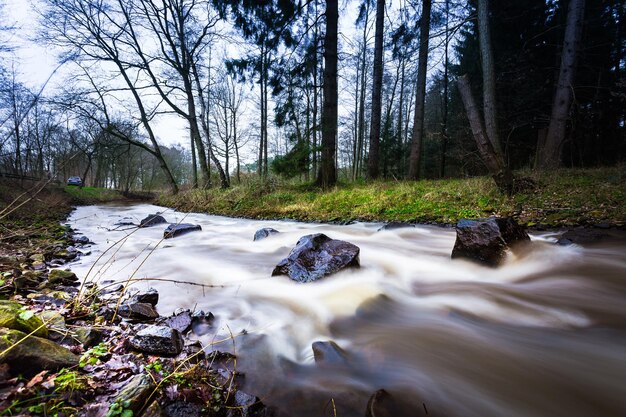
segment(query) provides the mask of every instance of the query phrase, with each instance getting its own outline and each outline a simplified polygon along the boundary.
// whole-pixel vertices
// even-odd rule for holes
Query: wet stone
[[[204,335],[210,332],[213,328],[213,323],[215,319],[214,315],[210,311],[208,314],[201,310],[193,313],[191,320],[191,327],[194,334],[200,336]]]
[[[392,230],[404,228],[414,228],[414,225],[404,222],[389,222],[379,228],[378,231]]]
[[[118,310],[118,314],[122,317],[133,320],[138,321],[151,321],[159,317],[159,315],[154,308],[152,304],[146,303],[136,303],[131,303],[120,305]]]
[[[312,348],[314,355],[315,362],[318,364],[344,364],[348,359],[348,353],[340,347],[333,341],[317,341],[312,344]]]
[[[304,283],[314,281],[348,267],[359,267],[359,254],[360,250],[357,246],[345,241],[332,239],[323,234],[314,234],[301,237],[294,248],[290,252],[289,256],[281,261],[272,272],[272,276],[281,275],[287,275],[293,280]]]
[[[530,241],[529,237],[522,226],[518,225],[512,218],[499,218],[491,217],[491,218],[475,220],[468,220],[464,219],[458,222],[456,226],[456,241],[451,256],[453,258],[464,258],[490,266],[497,266],[503,261],[506,255],[506,250],[517,244]]]
[[[76,274],[70,271],[63,270],[59,269],[52,269],[48,275],[48,279],[49,283],[53,284],[72,285],[78,281]]]
[[[153,288],[149,288],[146,292],[140,292],[132,297],[133,302],[140,303],[147,303],[153,306],[157,306],[159,299],[159,294],[157,290]]]
[[[140,223],[139,227],[150,227],[155,225],[167,223],[167,220],[162,216],[158,214],[149,214],[148,216],[140,221]]]
[[[130,339],[130,346],[139,351],[150,354],[165,356],[176,356],[182,351],[184,344],[183,339],[179,332],[166,326],[151,325],[141,330],[135,336]]]
[[[263,228],[256,231],[253,240],[256,241],[261,240],[270,236],[271,235],[280,233],[280,232],[272,228]]]
[[[185,333],[191,328],[192,320],[191,312],[188,310],[182,310],[167,318],[159,320],[159,324],[165,325],[182,333]]]
[[[170,224],[164,231],[164,239],[172,238],[188,233],[195,231],[201,231],[202,229],[200,225],[189,224],[185,223],[178,224]]]

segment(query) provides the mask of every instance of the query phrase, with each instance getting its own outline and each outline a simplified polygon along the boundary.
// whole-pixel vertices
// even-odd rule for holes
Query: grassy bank
[[[527,187],[510,198],[499,193],[490,178],[482,177],[463,179],[428,180],[414,182],[403,181],[343,184],[325,193],[310,185],[292,184],[275,180],[263,182],[253,180],[226,190],[190,190],[175,196],[161,196],[157,203],[184,211],[205,212],[214,214],[264,219],[287,218],[304,220],[339,221],[353,220],[452,223],[462,218],[477,218],[492,215],[514,215],[521,222],[530,226],[540,224],[553,227],[582,224],[608,223],[619,226],[626,224],[626,168],[613,168],[578,170],[561,170],[545,174],[526,172],[517,173],[518,177],[526,178]]]

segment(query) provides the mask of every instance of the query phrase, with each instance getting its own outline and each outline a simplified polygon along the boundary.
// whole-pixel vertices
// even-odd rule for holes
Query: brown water
[[[337,416],[363,416],[369,396],[382,387],[393,395],[401,409],[396,415],[427,416],[585,416],[626,416],[626,238],[598,247],[554,246],[555,234],[532,235],[532,247],[524,254],[512,256],[496,270],[449,258],[454,241],[453,229],[423,227],[377,232],[380,224],[357,224],[345,226],[277,221],[253,221],[197,214],[184,214],[149,205],[79,207],[69,219],[72,226],[96,242],[90,255],[71,267],[83,278],[91,268],[88,280],[146,278],[174,279],[217,286],[210,288],[156,281],[138,281],[136,288],[155,287],[160,291],[159,312],[165,315],[180,307],[212,311],[218,320],[210,333],[200,339],[206,344],[235,335],[234,340],[207,347],[237,352],[239,370],[246,373],[246,390],[260,396],[266,404],[277,406],[282,416],[333,416],[333,402]],[[342,272],[314,283],[298,284],[285,277],[269,277],[274,265],[287,254],[301,235],[319,232],[354,243],[361,248],[361,269]],[[123,216],[138,220],[159,209],[168,221],[198,223],[204,230],[161,242],[164,227],[112,230]],[[319,340],[334,340],[349,353],[348,362],[336,365],[315,365],[310,344]],[[253,243],[255,230],[271,226],[282,233]],[[106,249],[122,238],[118,244],[93,265]]]

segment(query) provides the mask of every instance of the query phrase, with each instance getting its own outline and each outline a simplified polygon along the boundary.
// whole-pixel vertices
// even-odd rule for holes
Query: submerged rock
[[[29,336],[25,333],[18,330],[4,328],[0,328],[0,352],[7,352],[0,356],[0,362],[4,362],[8,364],[13,375],[22,374],[27,377],[33,376],[42,370],[46,370],[55,371],[65,367],[71,367],[78,364],[79,357],[66,349],[49,340],[35,336]]]
[[[491,266],[497,266],[505,257],[507,249],[517,244],[524,242],[529,242],[530,238],[522,226],[518,225],[512,218],[498,218],[492,217],[487,219],[469,220],[463,219],[458,222],[456,226],[456,241],[451,256],[453,258],[465,258]]]
[[[597,243],[609,237],[608,233],[597,230],[586,228],[578,228],[576,229],[571,229],[562,234],[560,238],[557,240],[557,244],[564,246],[570,245],[572,244],[585,245]]]
[[[166,219],[162,216],[158,214],[149,214],[148,216],[140,221],[140,223],[139,227],[149,227],[160,224],[167,223]]]
[[[393,417],[401,415],[393,396],[383,389],[380,389],[371,396],[367,404],[365,416],[368,417]]]
[[[359,256],[360,250],[357,246],[345,241],[331,239],[327,236],[323,234],[314,234],[301,237],[294,248],[290,252],[289,256],[281,261],[272,272],[272,276],[281,275],[287,275],[292,279],[299,282],[307,282],[314,281],[348,267],[359,267]]]
[[[190,232],[202,230],[201,226],[197,225],[184,223],[178,224],[171,224],[165,229],[164,234],[164,239],[176,237]]]
[[[333,341],[317,341],[312,344],[312,348],[314,355],[315,362],[319,364],[344,364],[348,359],[348,353],[344,350]]]
[[[393,221],[393,222],[386,223],[386,224],[380,227],[377,231],[393,230],[403,228],[414,228],[414,225],[410,224],[411,223]]]
[[[194,312],[191,318],[192,319],[191,326],[192,330],[195,335],[201,336],[206,334],[213,329],[214,316],[210,311],[208,314],[201,310]]]
[[[256,241],[261,240],[271,235],[280,233],[280,232],[272,228],[263,228],[256,231],[253,240]]]
[[[164,356],[176,356],[182,351],[184,344],[183,338],[178,331],[166,326],[151,325],[141,330],[135,336],[130,339],[130,346],[139,351],[150,354]]]

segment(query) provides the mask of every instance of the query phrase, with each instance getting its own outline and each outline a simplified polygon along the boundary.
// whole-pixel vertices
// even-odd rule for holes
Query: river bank
[[[511,199],[499,192],[489,177],[460,179],[424,180],[416,182],[394,181],[344,184],[324,193],[311,185],[293,184],[275,179],[264,182],[257,179],[249,179],[241,185],[233,185],[230,189],[188,190],[174,196],[162,194],[156,203],[185,212],[203,212],[218,215],[256,219],[287,219],[344,223],[355,221],[397,221],[424,224],[454,224],[462,218],[478,218],[492,216],[513,216],[518,222],[531,228],[557,228],[594,225],[622,227],[626,224],[626,169],[622,167],[596,169],[565,169],[548,173],[519,172],[520,188]]]
[[[72,194],[57,186],[1,182],[0,187],[0,358],[0,415],[38,416],[42,415],[67,416],[73,415],[110,417],[207,415],[228,417],[233,411],[270,413],[257,398],[238,389],[241,376],[236,370],[234,356],[217,352],[206,354],[200,345],[183,335],[210,319],[207,315],[182,309],[172,316],[161,316],[155,310],[160,295],[154,290],[139,292],[123,284],[104,280],[98,283],[90,282],[71,271],[83,256],[90,256],[93,241],[63,224],[75,204],[117,201],[123,205],[134,202],[117,193],[98,190],[71,189]]]

